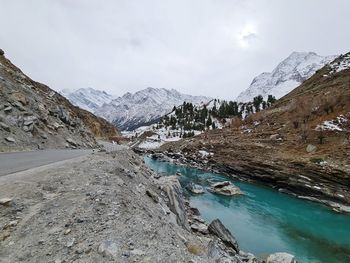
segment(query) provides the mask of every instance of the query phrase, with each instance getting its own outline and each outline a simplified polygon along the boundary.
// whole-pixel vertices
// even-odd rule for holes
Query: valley
[[[267,85],[272,94],[262,93],[245,102],[181,94],[175,90],[150,88],[116,98],[105,92],[90,88],[58,93],[43,84],[33,81],[2,55],[0,56],[1,96],[0,103],[0,163],[1,169],[0,176],[0,258],[7,262],[156,262],[174,262],[293,263],[297,262],[316,263],[345,261],[349,257],[348,228],[350,208],[350,193],[348,188],[350,181],[350,107],[350,54],[341,55],[327,65],[332,57],[315,58],[316,54],[294,53],[279,65],[273,74],[295,61],[298,72],[308,72],[292,91],[274,95],[273,88]],[[295,77],[295,67],[290,73],[281,75]],[[311,222],[317,222],[321,226],[313,229]],[[337,225],[337,231],[329,233]],[[313,62],[308,66],[305,59]]]

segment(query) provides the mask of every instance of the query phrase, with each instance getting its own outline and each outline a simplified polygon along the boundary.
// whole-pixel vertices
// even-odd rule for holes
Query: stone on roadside
[[[12,137],[7,137],[4,139],[8,142],[14,143],[17,141]]]
[[[77,144],[73,139],[69,138],[67,138],[66,141],[71,145],[75,147],[77,146]]]

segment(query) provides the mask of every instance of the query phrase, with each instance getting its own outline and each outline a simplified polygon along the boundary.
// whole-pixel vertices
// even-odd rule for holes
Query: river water
[[[145,157],[145,164],[156,172],[172,175],[179,171],[182,175],[178,177],[183,187],[191,181],[206,187],[212,182],[230,180],[243,191],[245,195],[228,197],[211,193],[207,191],[200,195],[193,195],[185,191],[190,201],[191,205],[198,208],[203,218],[208,222],[216,218],[220,219],[236,238],[243,251],[250,252],[263,259],[270,253],[279,252],[287,252],[295,255],[300,263],[350,263],[350,216],[337,213],[322,205],[305,200],[298,199],[294,197],[260,185],[232,180],[226,176],[210,173],[195,169],[155,160]]]

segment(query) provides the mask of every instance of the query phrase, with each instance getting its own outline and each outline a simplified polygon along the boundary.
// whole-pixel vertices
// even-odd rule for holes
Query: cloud
[[[91,87],[107,91],[117,95],[151,86],[155,87],[174,88],[182,92],[232,99],[249,86],[253,77],[264,71],[270,71],[283,59],[293,51],[314,51],[322,55],[337,54],[347,52],[350,35],[344,33],[343,28],[350,23],[347,12],[350,7],[350,2],[343,0],[326,1],[310,0],[283,1],[277,0],[224,0],[220,1],[206,0],[151,0],[147,1],[111,0],[98,1],[90,0],[38,0],[32,1],[20,0],[0,1],[3,12],[0,18],[2,29],[0,36],[1,48],[5,50],[7,56],[33,78],[49,85],[55,89]],[[248,47],[243,49],[242,43]]]

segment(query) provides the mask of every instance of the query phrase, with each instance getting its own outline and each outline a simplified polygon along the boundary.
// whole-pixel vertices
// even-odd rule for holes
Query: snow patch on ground
[[[347,53],[342,59],[341,61],[336,61],[331,63],[330,66],[332,70],[331,70],[330,74],[338,73],[339,72],[350,68],[350,53]]]
[[[334,120],[325,121],[321,124],[317,125],[315,130],[319,131],[321,130],[338,131],[343,131],[342,125],[344,125],[348,120],[344,115],[340,115]]]

